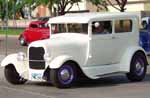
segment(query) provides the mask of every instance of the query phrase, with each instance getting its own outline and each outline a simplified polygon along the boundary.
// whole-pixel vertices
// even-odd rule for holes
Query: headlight
[[[47,63],[48,62],[51,60],[50,54],[46,53],[45,55],[44,53],[44,59]]]
[[[22,52],[19,52],[17,56],[17,60],[20,61],[24,61],[25,60],[26,54]]]

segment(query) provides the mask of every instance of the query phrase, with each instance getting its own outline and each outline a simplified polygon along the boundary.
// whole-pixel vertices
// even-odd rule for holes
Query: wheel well
[[[146,64],[148,65],[148,63],[147,58],[145,54],[142,50],[139,50],[135,52],[133,56],[134,56],[138,53],[142,53],[146,60]],[[133,57],[132,56],[132,58],[133,58]]]
[[[83,72],[81,68],[78,63],[72,60],[70,60],[63,63],[63,64],[67,63],[71,63],[71,65],[75,67],[77,70],[77,74],[79,77],[80,78],[88,78]]]
[[[14,67],[14,68],[16,67],[12,64],[10,64],[6,65],[7,69],[9,67]]]
[[[76,67],[80,68],[78,63],[74,61],[70,60],[63,63],[63,64],[67,63],[71,63],[72,66],[76,66]]]
[[[81,68],[80,68],[78,63],[74,61],[70,60],[63,63],[64,64],[69,63],[73,66],[76,67],[77,71],[82,71]]]
[[[83,72],[78,63],[72,60],[70,60],[65,62],[61,65],[68,63],[72,66],[76,68],[78,78],[80,79],[84,78],[88,78]],[[49,82],[51,82],[50,78],[50,74],[49,74],[51,70],[49,67],[47,67],[44,73],[43,79],[44,79]]]

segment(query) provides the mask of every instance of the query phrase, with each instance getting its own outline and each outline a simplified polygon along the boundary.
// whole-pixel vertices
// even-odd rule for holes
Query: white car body
[[[33,81],[45,81],[43,78],[45,72],[47,68],[53,69],[57,69],[61,67],[64,63],[68,61],[72,61],[76,62],[85,75],[90,78],[93,79],[101,78],[102,76],[120,72],[123,73],[128,73],[130,70],[130,65],[132,58],[137,51],[141,51],[145,54],[144,50],[140,47],[138,43],[139,41],[138,20],[138,16],[136,14],[128,13],[84,13],[80,14],[69,14],[52,18],[48,21],[51,29],[51,24],[62,23],[87,23],[88,25],[88,34],[73,33],[69,33],[51,34],[51,38],[46,40],[37,41],[30,44],[28,47],[27,55],[23,61],[17,61],[18,53],[9,55],[2,61],[1,66],[5,67],[6,66],[10,64],[14,65],[19,75],[26,79]],[[34,48],[33,50],[37,48],[41,47],[44,49],[44,53],[47,57],[48,61],[44,61],[46,66],[42,69],[38,69],[30,68],[29,61],[30,61],[29,57],[30,55],[29,51],[31,47],[35,47]],[[112,21],[112,32],[111,34],[99,35],[93,35],[92,32],[92,22],[95,21],[105,21],[108,20]],[[114,22],[118,19],[130,19],[132,22],[132,31],[127,33],[115,33]],[[34,55],[39,55],[37,51],[37,54],[35,53]]]

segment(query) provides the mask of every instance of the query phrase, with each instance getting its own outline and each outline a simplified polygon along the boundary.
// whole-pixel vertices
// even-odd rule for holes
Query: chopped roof
[[[125,17],[139,17],[138,14],[129,12],[122,12],[124,13],[118,12],[117,13],[115,12],[116,13],[112,12],[114,13],[109,12],[101,13],[95,12],[97,13],[76,13],[68,14],[60,16],[54,17],[49,19],[48,23],[87,23],[91,20],[97,18],[107,19],[111,19],[116,17],[116,18],[120,17],[124,18]]]

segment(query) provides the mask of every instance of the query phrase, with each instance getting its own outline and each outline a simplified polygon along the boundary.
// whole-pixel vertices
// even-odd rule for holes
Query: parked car
[[[43,21],[39,20],[41,21],[34,21],[29,24],[29,28],[28,26],[22,34],[20,34],[19,39],[20,44],[23,46],[28,44],[34,41],[41,40],[49,38],[49,28],[47,22],[48,21]]]
[[[125,13],[89,13],[69,14],[52,18],[49,21],[50,30],[53,31],[53,29],[57,28],[56,34],[52,34],[50,39],[39,41],[32,42],[28,47],[27,54],[22,52],[11,54],[9,55],[2,61],[1,66],[4,67],[5,76],[8,81],[13,84],[24,84],[27,80],[34,81],[44,81],[51,82],[55,86],[61,88],[71,87],[82,74],[86,76],[91,79],[97,79],[106,76],[115,75],[115,73],[122,73],[126,74],[128,79],[131,81],[141,81],[145,78],[148,63],[146,54],[144,50],[139,45],[139,37],[138,18],[138,14],[123,12]]]
[[[142,27],[140,31],[140,43],[139,43],[141,47],[145,50],[147,55],[150,55],[150,17],[146,17],[142,18],[142,23],[141,21]]]
[[[144,17],[141,19],[141,23],[143,27],[143,29],[147,29],[149,23],[149,19],[150,17]]]

